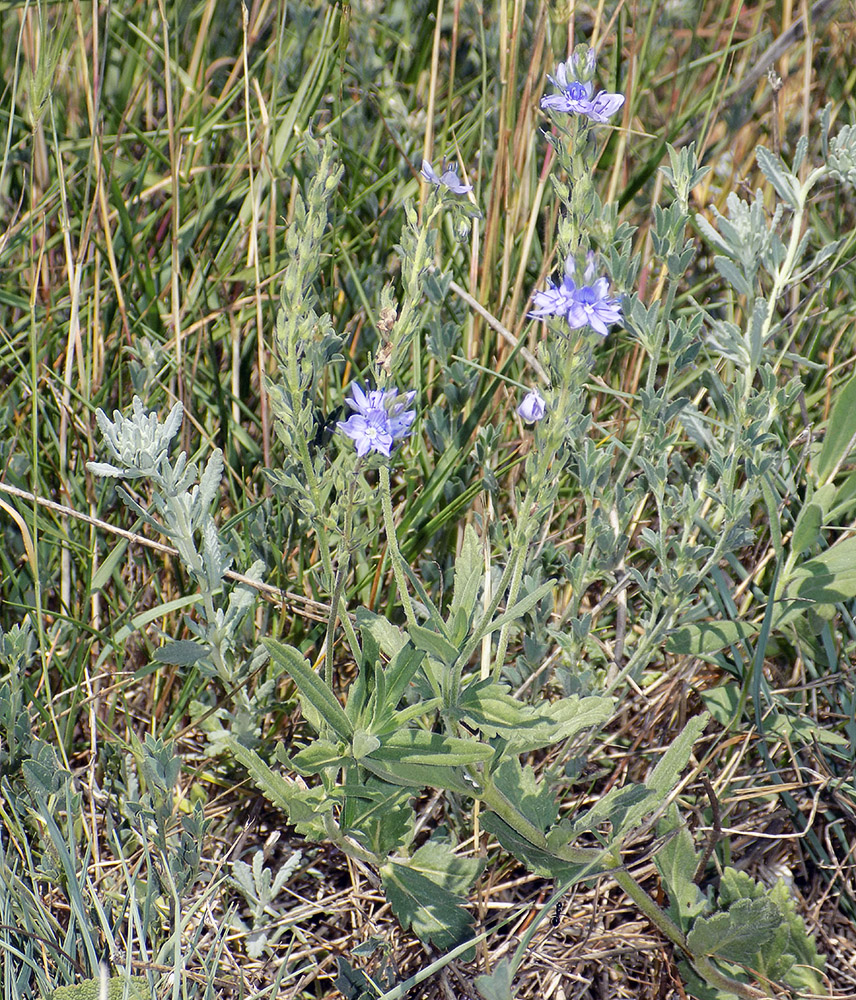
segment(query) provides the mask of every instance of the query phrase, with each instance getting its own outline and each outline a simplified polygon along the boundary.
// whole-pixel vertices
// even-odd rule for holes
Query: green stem
[[[669,318],[671,315],[677,288],[677,281],[669,280],[664,306],[661,311],[654,343],[650,354],[649,365],[646,380],[646,388],[649,393],[653,392]],[[634,438],[621,470],[616,480],[616,484],[623,485],[636,458],[649,428],[649,423],[644,412],[640,417]]]
[[[334,579],[328,535],[323,520],[324,505],[321,497],[319,484],[305,435],[298,429],[295,422],[295,432],[293,436],[297,443],[299,457],[309,492],[316,514],[314,527],[317,535],[319,551],[326,579],[325,584],[332,589]],[[285,373],[292,404],[303,399],[304,389],[301,383],[296,346],[292,341],[288,346]],[[295,339],[296,334],[292,331],[290,341]]]
[[[775,314],[777,302],[790,282],[797,262],[796,257],[801,243],[802,233],[802,225],[808,194],[817,181],[826,171],[826,167],[819,167],[812,172],[799,190],[799,207],[795,210],[791,225],[791,233],[785,258],[777,269],[767,303],[766,313],[759,335],[761,350],[768,338]],[[755,374],[754,370],[746,374],[743,393],[744,404],[748,400]]]
[[[552,432],[542,445],[539,460],[532,475],[528,477],[527,489],[522,505],[521,516],[512,546],[512,575],[505,606],[510,607],[517,601],[531,538],[531,524],[538,521],[534,516],[539,508],[538,498],[549,472],[550,467],[561,447],[566,421],[566,409],[568,405],[570,376],[561,380],[559,394],[548,430]],[[493,671],[494,680],[498,679],[503,667],[507,649],[509,632],[512,623],[508,622],[501,627]]]
[[[331,689],[333,682],[333,651],[336,625],[339,619],[339,608],[343,588],[349,565],[349,549],[353,520],[353,500],[356,483],[360,470],[361,461],[358,457],[351,479],[345,511],[345,519],[343,535],[340,541],[338,553],[335,579],[331,601],[331,607],[325,639],[325,682]],[[342,620],[347,620],[347,609],[343,607]]]
[[[412,627],[418,625],[409,593],[406,574],[397,540],[395,523],[392,508],[390,479],[388,466],[380,465],[380,487],[383,516],[392,566],[408,625]]]
[[[490,776],[473,770],[472,777],[482,784],[482,791],[476,795],[484,804],[518,834],[534,846],[568,863],[594,867],[603,865],[605,857],[604,851],[592,848],[576,848],[568,846],[556,849],[548,845],[547,839],[540,829],[523,816],[518,809],[497,787]]]
[[[610,873],[619,886],[638,908],[664,936],[685,953],[699,974],[712,986],[724,992],[732,993],[746,1000],[760,1000],[768,995],[748,985],[735,980],[721,973],[706,955],[697,956],[693,954],[682,931],[639,884],[625,870],[617,869]]]

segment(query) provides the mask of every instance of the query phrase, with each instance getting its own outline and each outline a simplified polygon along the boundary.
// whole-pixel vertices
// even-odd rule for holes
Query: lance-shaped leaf
[[[318,675],[314,672],[306,659],[295,649],[270,638],[265,638],[263,642],[274,660],[282,665],[294,681],[302,697],[308,701],[339,737],[350,742],[353,732],[353,726],[342,707],[332,692]]]
[[[372,759],[387,762],[430,765],[448,767],[455,767],[478,763],[491,759],[495,752],[491,746],[472,740],[449,737],[439,733],[432,733],[422,730],[406,729],[383,737],[381,744],[370,755]]]
[[[418,625],[411,625],[408,630],[413,645],[418,649],[428,653],[444,665],[451,666],[457,658],[459,651],[457,647],[437,631]]]
[[[836,396],[829,419],[823,443],[816,467],[816,473],[819,484],[823,484],[829,481],[837,469],[848,456],[856,441],[856,376],[853,376],[841,387],[836,392]]]
[[[479,640],[507,624],[517,621],[534,608],[543,598],[552,593],[555,587],[555,581],[551,580],[541,585],[518,601],[501,614],[487,623],[479,623],[477,633]]]
[[[694,744],[704,730],[709,719],[709,713],[705,712],[690,719],[683,730],[665,753],[650,776],[645,782],[645,786],[655,791],[662,802],[677,784],[680,775],[689,760]]]
[[[772,153],[762,146],[757,146],[756,151],[756,160],[762,171],[773,186],[780,198],[793,209],[798,209],[800,205],[800,199],[799,182],[786,168],[781,158]]]
[[[667,651],[677,655],[702,657],[708,656],[743,640],[754,638],[760,627],[749,622],[725,620],[686,625],[676,629],[669,635],[666,644]]]
[[[360,760],[360,764],[379,778],[390,783],[416,789],[431,788],[453,791],[464,795],[475,796],[478,786],[474,783],[470,783],[464,776],[460,769],[446,766],[415,764],[402,761],[382,761],[371,755]]]
[[[525,753],[566,740],[585,730],[599,726],[608,721],[612,714],[613,702],[611,698],[594,696],[582,698],[575,695],[556,702],[538,707],[534,712],[536,716],[529,727],[506,735],[508,740],[508,752],[518,754]]]
[[[654,861],[668,892],[670,904],[668,912],[680,927],[686,930],[694,919],[704,912],[709,906],[708,901],[694,880],[699,861],[690,832],[680,817],[676,806],[672,804],[665,819],[658,825],[657,834],[663,836],[677,829],[677,833],[655,854]]]
[[[207,644],[198,642],[194,640],[170,640],[154,651],[153,659],[158,662],[171,665],[182,666],[192,665],[205,657],[210,652]]]
[[[333,801],[327,799],[324,789],[320,787],[310,789],[275,771],[263,760],[257,752],[244,746],[232,737],[228,735],[223,742],[231,751],[235,758],[246,767],[252,780],[272,805],[283,810],[299,832],[315,840],[325,840],[326,832],[323,815],[332,811]]]
[[[588,875],[597,873],[603,869],[595,863],[583,865],[564,860],[545,847],[534,844],[494,813],[488,812],[482,817],[482,825],[484,829],[495,836],[502,847],[528,868],[533,873],[562,882],[570,883]]]
[[[467,635],[471,619],[475,608],[484,570],[481,548],[476,532],[472,525],[468,524],[464,532],[464,539],[460,554],[455,561],[454,588],[448,618],[449,632],[454,642],[463,642]]]

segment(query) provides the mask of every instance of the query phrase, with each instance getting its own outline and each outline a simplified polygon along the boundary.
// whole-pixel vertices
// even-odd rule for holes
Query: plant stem
[[[383,516],[392,566],[408,625],[412,627],[418,625],[415,615],[407,584],[407,576],[404,568],[403,561],[397,541],[396,530],[392,507],[390,478],[388,465],[383,464],[380,468],[380,487]]]
[[[331,608],[325,638],[325,683],[332,688],[333,680],[333,650],[336,625],[339,619],[339,606],[345,579],[349,565],[349,548],[353,522],[353,500],[356,483],[360,470],[361,461],[358,457],[350,483],[345,513],[345,520],[343,534],[338,548],[336,572],[331,602]],[[347,608],[341,616],[343,621],[347,621]]]

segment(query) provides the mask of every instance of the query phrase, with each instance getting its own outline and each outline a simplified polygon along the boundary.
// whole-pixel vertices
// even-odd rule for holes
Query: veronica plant
[[[132,495],[128,486],[117,482],[116,493],[135,515],[173,544],[197,591],[193,601],[195,613],[184,616],[184,625],[193,638],[165,636],[152,655],[155,662],[197,670],[202,678],[198,715],[212,708],[205,679],[217,678],[232,699],[231,726],[244,731],[248,739],[255,738],[269,687],[250,694],[242,682],[257,673],[267,662],[268,654],[245,628],[248,614],[255,607],[256,593],[251,584],[262,579],[263,563],[257,559],[246,571],[247,583],[233,583],[229,578],[232,562],[228,541],[221,536],[211,511],[219,492],[224,460],[218,448],[212,452],[201,474],[183,451],[173,460],[169,452],[183,420],[183,404],[176,403],[163,423],[156,413],[148,413],[140,397],[134,397],[130,416],[115,411],[112,421],[100,408],[95,415],[112,462],[89,462],[86,467],[95,475],[110,479],[145,483],[151,500]]]
[[[775,232],[783,212],[761,231],[749,207],[735,201],[730,219],[700,228],[724,250],[716,267],[727,281],[759,259],[768,277],[743,310],[746,328],[725,324],[701,305],[683,313],[675,309],[677,290],[697,248],[689,238],[688,192],[703,175],[692,150],[672,152],[669,173],[677,199],[655,214],[652,236],[660,273],[649,305],[632,292],[639,261],[630,255],[631,231],[600,205],[591,178],[595,145],[621,104],[618,94],[592,94],[593,61],[587,51],[555,74],[559,95],[543,104],[557,129],[550,137],[565,178],[553,181],[564,210],[556,239],[564,277],[533,297],[533,315],[547,326],[541,350],[548,384],[527,394],[518,411],[536,438],[524,462],[525,484],[505,546],[505,566],[486,595],[482,543],[471,524],[464,528],[449,595],[436,601],[401,553],[392,503],[392,469],[419,430],[421,310],[440,209],[468,210],[455,178],[425,170],[432,187],[422,218],[408,205],[402,242],[402,303],[400,315],[389,285],[381,292],[381,341],[365,385],[354,384],[347,404],[352,412],[327,448],[311,449],[320,372],[337,359],[329,318],[318,316],[312,287],[329,197],[339,175],[329,147],[324,147],[289,237],[290,259],[277,326],[281,378],[270,390],[290,466],[272,476],[305,528],[315,527],[326,588],[332,593],[322,677],[295,647],[268,637],[263,649],[294,682],[308,730],[267,761],[239,733],[224,741],[266,795],[307,838],[326,842],[375,869],[398,919],[442,948],[466,937],[471,921],[464,903],[482,862],[457,855],[452,837],[435,836],[419,846],[412,799],[428,787],[450,796],[450,803],[479,802],[481,826],[530,869],[564,886],[608,872],[711,989],[747,998],[762,996],[732,959],[750,953],[728,945],[761,913],[770,936],[795,925],[786,907],[742,884],[723,899],[701,898],[692,889],[696,857],[684,851],[662,875],[676,904],[664,911],[626,870],[621,853],[625,841],[665,807],[708,717],[694,717],[643,783],[614,789],[587,810],[563,816],[548,780],[537,780],[527,755],[569,740],[588,747],[613,711],[611,693],[626,676],[637,675],[693,607],[709,573],[750,538],[750,516],[773,464],[771,420],[794,402],[797,384],[778,385],[769,355],[780,297],[801,272],[800,208],[823,173],[850,176],[849,144],[831,146],[830,163],[801,182],[778,161],[758,156],[776,191],[791,198],[793,229],[785,241]],[[567,570],[573,595],[554,634],[571,667],[588,642],[592,621],[582,602],[593,582],[634,589],[643,626],[624,658],[619,614],[603,689],[530,706],[513,697],[504,681],[509,637],[554,590],[555,582],[526,581],[536,537],[543,531],[562,489],[583,497],[586,533]],[[217,534],[205,519],[218,477],[216,460],[196,490],[183,456],[173,465],[165,457],[176,416],[164,428],[140,411],[129,425],[98,417],[118,464],[92,469],[109,476],[148,475],[158,487],[162,525],[209,592],[206,558]],[[601,438],[585,403],[595,350],[622,325],[650,358],[629,442]],[[402,615],[390,617],[347,605],[343,589],[356,532],[379,502]],[[741,377],[716,386],[724,412],[707,422],[692,404],[693,362],[706,340],[707,350],[723,349],[723,361],[744,364]],[[355,679],[339,695],[333,671],[334,633],[342,622]],[[681,465],[675,448],[680,433],[695,434],[710,458],[693,472]],[[660,529],[641,528],[638,552],[628,550],[638,509],[654,510]],[[486,976],[479,987],[484,997],[499,996],[498,980]],[[206,656],[225,647],[203,629]],[[415,390],[399,393],[409,359]],[[479,650],[491,652],[492,670],[475,661]],[[826,460],[830,479],[845,444]],[[677,822],[663,836],[685,839]],[[193,531],[204,525],[201,549]]]

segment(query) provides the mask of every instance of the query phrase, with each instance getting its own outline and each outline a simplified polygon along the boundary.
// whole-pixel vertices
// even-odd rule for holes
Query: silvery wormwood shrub
[[[362,383],[348,393],[351,411],[330,448],[317,448],[316,392],[324,370],[336,369],[339,346],[328,317],[317,315],[313,284],[329,201],[340,175],[330,143],[306,146],[316,168],[288,236],[289,257],[276,336],[280,375],[270,397],[289,462],[272,480],[305,530],[315,532],[331,606],[322,677],[295,648],[265,637],[254,655],[267,656],[294,681],[312,738],[265,759],[240,732],[222,742],[307,839],[328,842],[375,870],[399,920],[441,948],[471,941],[465,900],[483,862],[458,855],[450,832],[415,847],[414,797],[427,788],[481,804],[483,827],[531,870],[556,880],[560,894],[577,881],[608,872],[679,951],[709,995],[761,996],[743,967],[762,968],[792,984],[818,986],[814,948],[786,899],[734,874],[713,898],[697,889],[692,841],[674,808],[665,824],[658,864],[671,902],[662,910],[621,864],[621,845],[664,807],[707,719],[693,718],[644,783],[615,789],[588,810],[563,818],[548,780],[538,779],[525,756],[556,743],[596,746],[593,735],[613,714],[609,690],[528,706],[511,697],[503,676],[509,634],[552,592],[553,581],[524,586],[533,543],[560,489],[579,489],[588,513],[584,543],[569,565],[574,597],[563,622],[571,631],[553,633],[571,663],[593,649],[581,598],[593,581],[632,584],[644,599],[647,616],[624,657],[616,641],[609,662],[608,689],[641,672],[679,623],[698,613],[694,595],[712,568],[751,537],[751,514],[775,459],[771,422],[795,400],[798,383],[779,386],[773,362],[779,303],[790,286],[829,259],[826,247],[805,265],[808,240],[800,235],[807,195],[825,176],[852,178],[855,150],[849,132],[824,145],[829,157],[803,181],[778,158],[759,150],[758,161],[785,206],[769,220],[755,205],[731,198],[728,217],[697,224],[716,249],[715,266],[743,305],[743,329],[702,304],[676,311],[676,292],[696,250],[687,233],[689,192],[703,174],[691,149],[672,151],[667,176],[677,196],[671,206],[655,211],[653,234],[662,294],[646,307],[631,289],[639,264],[629,253],[632,231],[597,196],[588,178],[599,126],[620,107],[619,95],[592,95],[593,61],[577,55],[554,78],[561,100],[544,105],[557,126],[550,136],[567,179],[554,182],[564,210],[557,241],[564,277],[533,299],[535,315],[549,322],[543,352],[547,382],[525,394],[520,413],[535,426],[536,444],[527,458],[520,516],[510,532],[504,568],[488,602],[479,601],[483,583],[482,542],[467,525],[448,600],[438,606],[400,552],[392,510],[390,468],[403,459],[402,444],[417,431],[419,401],[397,383],[418,350],[422,289],[435,248],[430,228],[443,210],[466,214],[457,174],[424,172],[434,189],[422,221],[409,209],[402,241],[402,303],[395,303],[391,285],[381,291],[381,346]],[[174,541],[200,590],[204,624],[191,624],[197,640],[169,640],[166,656],[201,654],[228,679],[230,636],[251,598],[242,594],[223,611],[214,604],[225,563],[210,512],[219,478],[217,458],[211,459],[198,485],[183,456],[173,465],[166,456],[181,411],[162,425],[136,402],[132,418],[98,419],[117,464],[91,466],[97,474],[151,480],[158,520],[128,495],[131,507]],[[631,440],[595,448],[593,420],[583,403],[597,338],[619,319],[651,359]],[[346,604],[344,582],[359,523],[378,505],[404,623]],[[730,380],[716,385],[722,420],[712,422],[689,399],[694,361],[703,345],[733,366]],[[645,558],[637,568],[629,548],[632,513],[641,501],[654,503],[660,530],[644,532]],[[342,701],[334,693],[333,638],[341,626],[357,672]],[[679,428],[709,455],[706,465],[687,471],[677,454]],[[500,996],[522,954],[498,975],[479,981],[484,997]],[[475,654],[493,640],[491,666],[473,669]],[[793,567],[781,586],[803,580]]]

